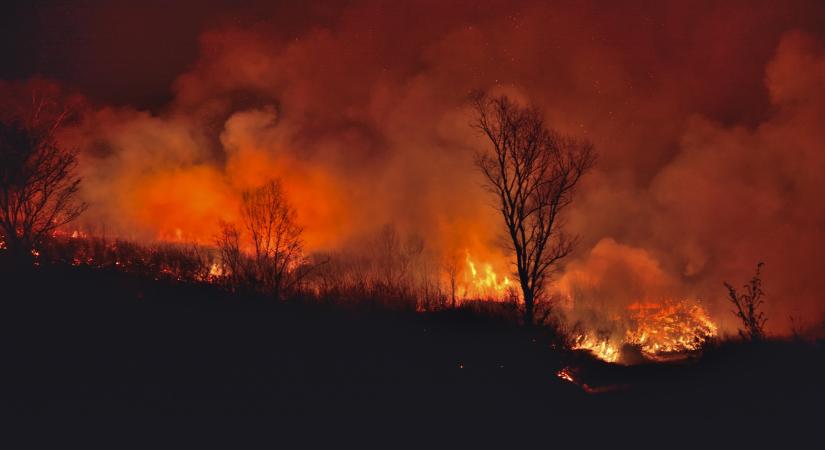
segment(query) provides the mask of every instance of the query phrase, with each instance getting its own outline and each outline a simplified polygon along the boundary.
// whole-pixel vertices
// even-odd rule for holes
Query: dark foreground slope
[[[3,273],[2,323],[3,337],[3,406],[16,415],[278,415],[317,421],[320,417],[414,416],[428,420],[519,415],[590,414],[666,414],[823,413],[823,351],[819,344],[772,344],[758,350],[722,346],[707,353],[699,362],[631,367],[606,366],[584,355],[553,350],[543,338],[495,320],[460,311],[428,314],[300,303],[277,303],[266,299],[228,295],[213,287],[146,280],[123,273],[88,268],[50,267],[28,273]],[[555,376],[560,369],[569,366],[579,382],[605,392],[594,394]]]

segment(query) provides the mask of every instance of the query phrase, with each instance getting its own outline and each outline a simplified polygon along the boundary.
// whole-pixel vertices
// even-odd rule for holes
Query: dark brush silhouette
[[[11,417],[53,415],[270,415],[307,421],[342,420],[367,415],[397,418],[406,415],[435,422],[500,418],[503,411],[517,411],[530,417],[614,415],[750,417],[755,414],[801,415],[821,413],[825,363],[823,342],[765,340],[759,347],[730,341],[709,344],[700,359],[679,362],[622,366],[595,360],[590,354],[553,345],[537,327],[529,330],[517,325],[516,309],[507,315],[508,303],[474,302],[430,313],[377,307],[369,298],[349,298],[332,305],[295,292],[281,302],[268,301],[270,294],[253,291],[229,292],[217,283],[197,282],[150,272],[158,268],[140,264],[150,250],[114,242],[106,257],[122,263],[100,267],[47,262],[0,273],[3,300],[0,304],[0,332],[6,342],[1,410]],[[128,251],[138,260],[124,270]],[[565,368],[573,381],[557,376]],[[85,245],[80,238],[73,245]]]
[[[748,283],[743,286],[744,291],[740,293],[730,284],[726,282],[724,284],[728,291],[728,298],[735,308],[734,313],[742,322],[743,328],[739,328],[739,333],[742,338],[747,341],[756,342],[763,341],[765,337],[764,326],[767,320],[765,315],[761,308],[764,303],[764,292],[762,288],[761,270],[764,264],[763,262],[758,262],[755,274]]]

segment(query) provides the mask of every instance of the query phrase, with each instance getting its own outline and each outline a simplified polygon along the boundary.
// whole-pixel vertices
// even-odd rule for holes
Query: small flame
[[[210,277],[220,277],[224,274],[223,270],[218,264],[213,262],[210,267],[209,274]]]
[[[570,370],[568,367],[566,367],[558,371],[556,375],[560,378],[564,380],[568,381],[572,383],[576,383],[575,379],[574,379]]]

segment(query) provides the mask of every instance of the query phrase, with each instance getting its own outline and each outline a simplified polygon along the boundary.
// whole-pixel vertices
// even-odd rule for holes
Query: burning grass
[[[669,300],[660,303],[638,302],[631,304],[626,311],[625,331],[617,337],[609,333],[579,333],[573,339],[573,349],[589,351],[598,358],[608,362],[629,362],[628,349],[637,349],[646,360],[658,361],[682,357],[688,353],[700,350],[704,344],[717,336],[718,327],[710,318],[704,308],[697,301],[683,300],[679,301]]]

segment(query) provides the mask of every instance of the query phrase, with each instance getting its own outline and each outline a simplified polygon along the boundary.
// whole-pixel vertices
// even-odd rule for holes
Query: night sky
[[[243,27],[263,22],[278,30],[286,37],[294,35],[307,26],[329,23],[333,15],[342,8],[341,2],[321,2],[313,6],[306,2],[277,2],[210,0],[197,1],[189,0],[170,2],[154,0],[136,2],[120,0],[108,1],[16,1],[5,2],[0,20],[2,42],[0,46],[5,63],[0,66],[0,79],[18,79],[38,75],[57,80],[103,102],[156,108],[171,100],[170,87],[175,78],[193,64],[198,56],[198,37],[203,30],[228,24]]]

